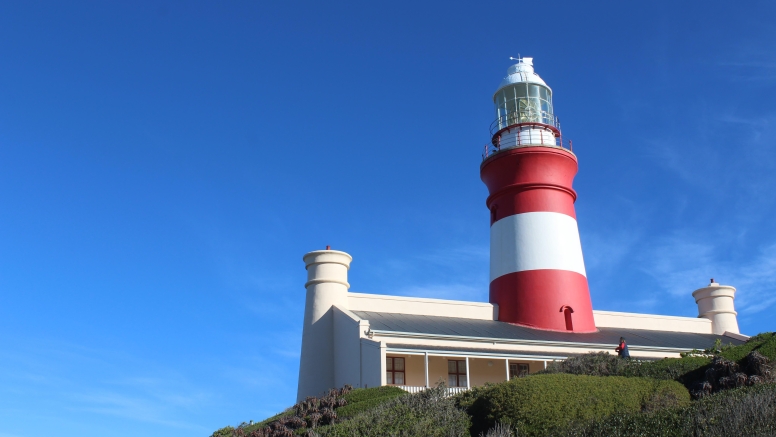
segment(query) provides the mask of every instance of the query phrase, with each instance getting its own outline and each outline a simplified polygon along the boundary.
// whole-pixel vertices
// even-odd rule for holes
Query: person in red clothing
[[[624,338],[625,337],[620,337],[620,344],[615,350],[621,358],[630,358],[628,347]]]

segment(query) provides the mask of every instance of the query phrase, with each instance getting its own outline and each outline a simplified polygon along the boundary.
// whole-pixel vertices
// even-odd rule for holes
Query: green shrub
[[[644,362],[630,361],[627,365],[622,367],[618,375],[623,376],[630,376],[650,378],[664,380],[676,380],[688,386],[703,377],[706,367],[710,364],[711,360],[706,357],[689,356],[680,358],[667,358],[655,361],[642,361]]]
[[[689,356],[681,358],[669,358],[653,361],[624,360],[614,355],[603,352],[597,352],[583,355],[552,363],[540,373],[563,373],[594,376],[615,376],[642,377],[663,380],[675,380],[688,385],[703,377],[706,366],[711,362],[710,358],[703,356]]]
[[[720,355],[732,361],[741,362],[746,356],[750,352],[754,350],[758,352],[770,360],[776,360],[776,333],[770,332],[768,333],[762,333],[752,337],[745,343],[738,346],[727,348],[723,348]]]
[[[372,437],[384,436],[403,437],[425,436],[430,437],[467,437],[470,424],[469,419],[465,412],[457,408],[453,399],[445,396],[445,388],[443,386],[426,390],[420,393],[395,397],[367,411],[361,413],[341,423],[316,429],[321,437],[349,437],[353,436]]]
[[[728,390],[709,396],[686,407],[665,409],[652,413],[617,413],[607,417],[592,420],[589,424],[570,430],[567,435],[579,437],[671,437],[694,436],[701,437],[760,436],[764,437],[776,435],[776,385],[764,384],[757,386]]]
[[[620,374],[622,368],[629,364],[630,360],[624,360],[615,355],[604,352],[598,352],[596,353],[590,353],[566,359],[562,361],[552,362],[548,364],[547,368],[539,372],[540,374],[547,373],[565,373],[577,375],[600,376],[615,376]]]
[[[235,428],[231,426],[226,426],[228,427],[225,427],[215,431],[211,436],[212,437],[232,437],[232,436],[234,432]]]
[[[576,423],[585,423],[595,418],[601,418],[615,413],[646,411],[687,405],[691,401],[687,389],[677,382],[633,377],[607,377],[561,374],[542,374],[514,379],[508,382],[476,388],[457,397],[458,405],[466,410],[472,418],[472,436],[484,432],[499,422],[518,429],[520,436],[540,436],[561,434]]]
[[[392,386],[379,386],[381,387],[365,388],[361,388],[355,389],[343,396],[347,400],[348,404],[353,404],[377,398],[382,398],[387,396],[394,397],[407,394],[407,392],[398,387]]]
[[[335,409],[339,418],[348,418],[368,410],[397,397],[402,396],[407,394],[407,392],[397,387],[389,386],[382,386],[380,387],[361,389],[356,389],[344,396],[347,401],[347,405]]]

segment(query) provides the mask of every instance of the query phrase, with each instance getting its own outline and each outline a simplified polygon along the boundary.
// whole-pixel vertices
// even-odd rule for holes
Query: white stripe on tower
[[[565,214],[553,212],[531,212],[507,216],[495,222],[491,227],[491,256],[490,281],[507,274],[529,270],[564,270],[586,275],[577,223],[575,219]]]

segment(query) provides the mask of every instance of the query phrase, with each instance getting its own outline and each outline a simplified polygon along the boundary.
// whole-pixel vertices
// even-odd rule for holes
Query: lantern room
[[[493,145],[497,150],[525,145],[556,145],[556,138],[560,136],[559,123],[554,114],[552,100],[552,91],[539,75],[535,73],[533,66],[533,58],[516,58],[518,63],[509,67],[507,76],[503,80],[493,97],[496,119],[491,126],[491,133],[493,137]]]

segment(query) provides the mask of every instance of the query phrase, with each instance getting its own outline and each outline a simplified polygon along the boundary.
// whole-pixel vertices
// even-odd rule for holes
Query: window
[[[535,84],[517,83],[499,90],[494,96],[494,101],[499,129],[516,124],[533,122],[555,125],[555,119],[553,113],[551,91],[543,85]]]
[[[448,360],[448,386],[453,387],[467,387],[466,368],[466,364],[465,360]]]
[[[509,363],[509,369],[510,379],[526,375],[529,373],[529,365],[526,363]]]
[[[405,362],[403,357],[386,357],[386,383],[393,385],[405,385]]]

